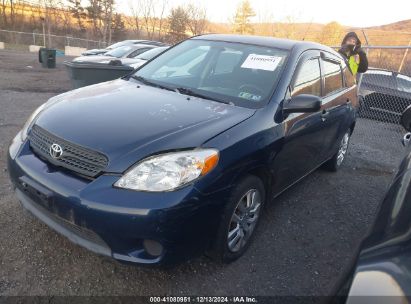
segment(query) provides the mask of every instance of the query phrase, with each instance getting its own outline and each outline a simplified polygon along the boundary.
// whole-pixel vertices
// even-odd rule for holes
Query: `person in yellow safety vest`
[[[365,73],[368,69],[368,61],[367,56],[365,52],[361,47],[361,42],[356,33],[354,32],[348,32],[345,36],[341,44],[341,48],[339,49],[339,53],[347,60],[349,68],[354,76],[358,73]]]

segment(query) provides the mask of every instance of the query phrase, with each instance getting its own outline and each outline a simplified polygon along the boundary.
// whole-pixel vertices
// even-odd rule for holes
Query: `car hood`
[[[209,139],[252,116],[255,110],[220,103],[208,100],[186,96],[175,92],[137,84],[137,82],[120,79],[82,88],[59,95],[53,98],[52,105],[40,113],[36,121],[37,125],[57,136],[68,141],[105,154],[110,159],[106,172],[123,172],[137,161],[149,155],[164,151],[199,147]]]

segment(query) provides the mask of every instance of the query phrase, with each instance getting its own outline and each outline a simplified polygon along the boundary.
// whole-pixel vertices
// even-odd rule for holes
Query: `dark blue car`
[[[48,225],[74,242],[93,251],[121,261],[145,264],[164,264],[179,261],[205,251],[218,260],[228,262],[240,257],[248,246],[263,211],[263,205],[321,165],[336,171],[344,160],[350,137],[355,125],[357,100],[355,82],[342,57],[330,48],[318,44],[270,38],[222,35],[204,35],[187,40],[171,48],[124,78],[71,91],[54,97],[35,111],[9,146],[8,169],[18,197],[23,206]]]

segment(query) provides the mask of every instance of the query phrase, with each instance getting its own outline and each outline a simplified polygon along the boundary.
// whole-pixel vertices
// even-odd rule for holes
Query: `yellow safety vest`
[[[357,74],[359,64],[358,64],[354,55],[352,56],[350,56],[348,60],[349,66],[351,71],[354,76]]]

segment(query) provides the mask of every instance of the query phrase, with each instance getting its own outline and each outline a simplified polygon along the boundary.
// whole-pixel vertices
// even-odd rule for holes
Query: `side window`
[[[323,60],[323,72],[325,79],[325,85],[324,89],[323,96],[326,96],[334,92],[341,90],[343,87],[343,79],[340,64],[325,60]]]
[[[291,96],[294,96],[302,94],[311,94],[317,96],[321,96],[321,76],[319,60],[317,58],[313,58],[308,60],[302,64],[297,72],[297,76],[295,80]]]

